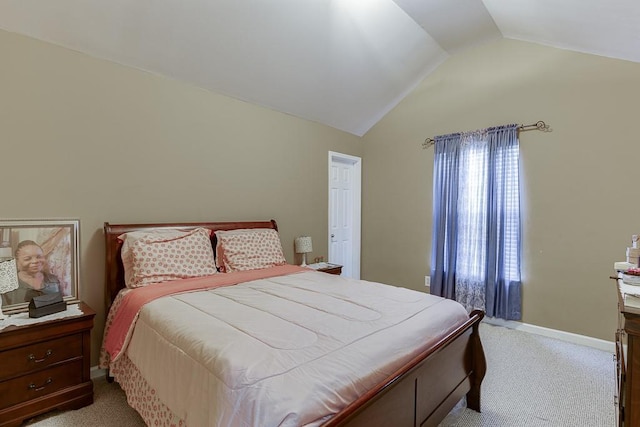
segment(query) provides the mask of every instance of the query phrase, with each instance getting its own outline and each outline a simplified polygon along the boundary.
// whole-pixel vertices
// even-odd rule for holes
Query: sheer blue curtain
[[[478,309],[484,310],[488,316],[514,320],[521,320],[520,238],[521,234],[519,184],[519,144],[517,134],[517,125],[508,125],[478,131],[440,136],[435,138],[431,278],[431,293],[457,300],[469,310]]]

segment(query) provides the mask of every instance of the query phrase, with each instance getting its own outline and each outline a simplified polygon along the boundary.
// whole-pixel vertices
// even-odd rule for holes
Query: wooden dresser
[[[23,421],[53,409],[76,409],[93,403],[93,385],[90,375],[90,334],[95,313],[87,304],[79,303],[81,315],[16,327],[10,326],[0,330],[0,426],[19,426]]]
[[[640,426],[640,298],[626,296],[625,289],[630,285],[625,285],[622,281],[613,276],[617,284],[619,319],[616,334],[616,351],[617,393],[616,400],[618,426],[631,427]]]

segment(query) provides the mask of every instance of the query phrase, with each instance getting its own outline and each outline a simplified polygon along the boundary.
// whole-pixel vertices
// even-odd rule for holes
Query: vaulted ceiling
[[[448,57],[471,47],[502,37],[522,40],[592,54],[640,62],[640,0],[275,0],[3,0],[0,4],[0,28],[70,48],[90,55],[177,79],[219,93],[333,127],[360,136],[366,132]]]

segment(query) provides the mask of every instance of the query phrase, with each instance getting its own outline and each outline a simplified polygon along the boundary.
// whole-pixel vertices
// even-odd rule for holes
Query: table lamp
[[[302,236],[295,239],[295,253],[302,253],[302,261],[301,266],[306,266],[306,254],[312,252],[312,241],[311,237],[307,236]]]
[[[12,256],[11,248],[3,247],[0,250],[0,294],[4,294],[18,288],[17,266],[15,260]],[[0,298],[0,320],[7,318],[2,312],[2,301]]]

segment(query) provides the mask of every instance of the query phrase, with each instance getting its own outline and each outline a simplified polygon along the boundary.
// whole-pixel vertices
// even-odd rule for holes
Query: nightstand
[[[90,336],[95,313],[87,304],[80,302],[78,307],[82,313],[78,315],[47,321],[44,316],[40,322],[22,326],[8,326],[0,331],[0,410],[0,426],[18,426],[25,420],[54,409],[76,409],[93,403],[93,383],[90,377]]]
[[[323,272],[336,275],[341,275],[342,269],[342,265],[328,263],[324,262],[320,263],[310,264],[307,266],[317,271]]]

